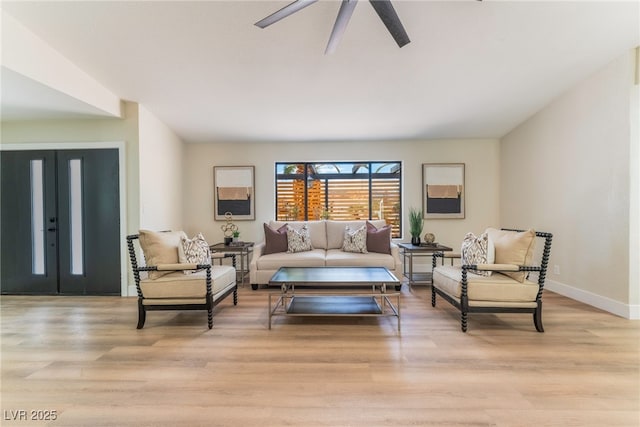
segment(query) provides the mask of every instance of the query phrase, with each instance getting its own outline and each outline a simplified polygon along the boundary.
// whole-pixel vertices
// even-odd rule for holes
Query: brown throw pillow
[[[387,225],[379,229],[369,222],[366,222],[367,232],[367,251],[386,254],[391,254],[390,241],[391,243],[391,226]]]
[[[281,252],[287,252],[288,248],[287,237],[287,224],[285,224],[276,230],[272,229],[268,224],[264,223],[265,243],[263,254],[264,255]]]

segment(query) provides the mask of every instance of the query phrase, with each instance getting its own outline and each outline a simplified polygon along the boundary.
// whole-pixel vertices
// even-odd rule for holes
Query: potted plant
[[[233,242],[237,242],[238,238],[240,234],[241,233],[237,230],[234,230],[232,234],[233,238]]]
[[[411,208],[409,210],[409,223],[410,233],[412,237],[411,239],[411,243],[416,246],[420,245],[420,235],[423,229],[423,222],[422,213],[419,209]]]

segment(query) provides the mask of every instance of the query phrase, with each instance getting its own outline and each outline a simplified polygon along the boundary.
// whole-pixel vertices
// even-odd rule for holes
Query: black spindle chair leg
[[[138,320],[137,329],[142,329],[145,323],[146,319],[146,312],[144,306],[142,302],[142,299],[138,299]]]

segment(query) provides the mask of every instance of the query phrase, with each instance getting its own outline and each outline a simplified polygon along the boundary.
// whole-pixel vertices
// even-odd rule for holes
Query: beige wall
[[[139,106],[139,148],[140,194],[140,228],[155,230],[179,230],[183,228],[182,214],[183,174],[183,143],[164,123],[160,121],[143,106]]]
[[[219,242],[224,237],[219,227],[224,223],[213,221],[213,166],[254,165],[256,173],[256,221],[237,221],[243,241],[260,241],[263,237],[262,224],[273,218],[275,209],[274,177],[275,162],[314,161],[401,161],[403,168],[403,201],[406,222],[406,208],[412,206],[421,207],[422,163],[466,163],[466,219],[430,220],[425,222],[424,232],[433,232],[439,242],[458,248],[465,233],[469,231],[480,232],[490,225],[499,226],[499,142],[495,140],[449,140],[444,141],[388,142],[344,142],[245,143],[186,144],[184,162],[184,210],[183,214],[185,229],[190,236],[201,231],[209,242]],[[403,241],[408,241],[410,237],[406,225]]]
[[[631,146],[638,143],[631,139],[631,98],[633,87],[633,55],[629,52],[557,99],[544,109],[501,140],[501,164],[502,174],[500,184],[501,209],[500,214],[504,224],[529,224],[537,229],[554,233],[549,275],[549,288],[561,293],[626,317],[631,317],[638,304],[637,297],[630,301],[630,162]],[[554,273],[555,265],[559,270],[559,274]]]

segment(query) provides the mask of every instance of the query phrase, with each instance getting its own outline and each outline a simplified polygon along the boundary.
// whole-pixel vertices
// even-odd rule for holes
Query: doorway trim
[[[126,203],[128,191],[126,184],[126,145],[124,141],[117,142],[62,142],[58,143],[40,142],[34,143],[28,142],[20,143],[0,144],[0,151],[52,150],[93,149],[118,149],[119,173],[120,222],[120,269],[121,295],[124,297],[129,296],[128,275],[127,271],[128,261],[128,248],[126,247],[127,219],[127,208]]]

